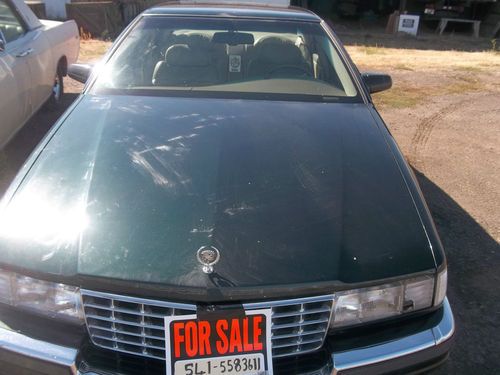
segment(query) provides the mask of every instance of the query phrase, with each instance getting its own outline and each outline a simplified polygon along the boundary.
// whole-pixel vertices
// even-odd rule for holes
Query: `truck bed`
[[[48,20],[40,20],[45,34],[52,47],[52,56],[57,60],[66,55],[68,65],[75,63],[77,61],[79,50],[79,35],[77,26],[75,21],[71,20],[63,22]]]

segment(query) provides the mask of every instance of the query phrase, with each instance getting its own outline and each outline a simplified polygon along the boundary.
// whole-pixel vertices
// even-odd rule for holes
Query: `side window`
[[[0,29],[2,32],[7,43],[15,40],[22,36],[25,32],[24,28],[18,17],[4,0],[0,0]]]

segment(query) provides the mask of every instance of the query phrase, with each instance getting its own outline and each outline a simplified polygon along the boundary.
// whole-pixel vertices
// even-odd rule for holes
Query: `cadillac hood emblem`
[[[202,246],[197,252],[197,258],[200,264],[204,267],[202,268],[203,272],[209,274],[213,272],[213,266],[219,261],[220,257],[220,253],[218,249],[212,246]]]

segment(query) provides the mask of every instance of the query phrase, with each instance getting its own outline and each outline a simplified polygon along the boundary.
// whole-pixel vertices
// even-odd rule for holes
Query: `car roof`
[[[292,20],[299,21],[320,22],[321,20],[317,15],[305,9],[291,6],[285,7],[251,4],[234,4],[222,3],[218,4],[210,3],[192,3],[190,4],[175,2],[157,5],[146,10],[143,14],[147,16],[152,15],[198,16],[215,17],[244,18],[270,19],[277,20]]]

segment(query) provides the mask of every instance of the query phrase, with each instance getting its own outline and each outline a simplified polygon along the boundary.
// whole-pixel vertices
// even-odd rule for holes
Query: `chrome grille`
[[[325,296],[312,297],[289,300],[276,301],[248,304],[243,305],[245,309],[249,310],[263,308],[272,308],[272,348],[273,358],[282,357],[310,352],[319,349],[322,345],[328,330],[332,307],[333,299],[333,295]]]
[[[191,304],[183,304],[151,300],[85,290],[81,290],[83,304],[87,326],[91,340],[97,346],[121,352],[152,358],[165,359],[164,316],[170,316],[192,314],[196,312],[196,306]],[[333,295],[288,300],[246,304],[243,305],[246,310],[272,308],[272,351],[275,358],[310,352],[319,349],[322,345],[328,329],[332,306]]]

